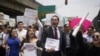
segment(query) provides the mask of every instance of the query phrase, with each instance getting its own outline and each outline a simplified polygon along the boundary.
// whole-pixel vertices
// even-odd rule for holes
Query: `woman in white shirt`
[[[43,49],[39,46],[41,46],[41,42],[39,41],[35,35],[35,30],[33,28],[29,28],[31,29],[28,29],[27,33],[26,38],[23,42],[21,50],[24,52],[23,56],[37,56],[37,50],[41,50]]]

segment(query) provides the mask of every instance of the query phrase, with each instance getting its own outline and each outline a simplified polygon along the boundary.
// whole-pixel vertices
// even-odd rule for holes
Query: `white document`
[[[35,17],[31,18],[33,17],[24,16],[24,20],[25,24],[30,25],[34,24],[36,22]]]
[[[9,21],[9,25],[12,27],[14,27],[16,23],[15,19],[14,18],[10,18]]]
[[[25,8],[25,11],[24,16],[32,17],[37,16],[37,10],[34,10],[29,8]]]
[[[60,45],[59,40],[50,38],[48,38],[46,39],[45,48],[48,49],[52,48],[56,51],[59,51],[59,43]]]
[[[25,46],[24,52],[24,56],[37,56],[37,49],[34,47],[36,47],[36,43],[24,43],[24,48]]]
[[[21,21],[24,22],[24,20],[23,16],[17,16],[17,22]]]
[[[5,14],[4,15],[4,19],[9,20],[10,18],[10,16]]]
[[[24,16],[24,20],[25,24],[30,25],[31,25],[36,22],[37,10],[32,9],[28,8],[25,8]]]

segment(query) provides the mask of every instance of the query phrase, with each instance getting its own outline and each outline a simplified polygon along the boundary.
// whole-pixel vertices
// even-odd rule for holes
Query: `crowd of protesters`
[[[95,30],[93,26],[89,27],[87,31],[85,32],[83,32],[82,26],[79,30],[76,36],[74,37],[72,34],[74,30],[73,28],[72,30],[68,24],[66,24],[62,27],[59,28],[58,26],[59,22],[59,17],[55,15],[51,18],[51,25],[47,26],[43,25],[39,19],[37,17],[36,19],[36,23],[26,27],[24,27],[24,23],[20,21],[20,22],[17,23],[17,27],[8,27],[10,26],[6,24],[4,25],[0,25],[0,56],[24,56],[23,50],[25,49],[24,44],[25,43],[35,43],[37,51],[34,51],[35,56],[100,56],[100,32]],[[57,51],[54,50],[54,48],[47,49],[45,48],[46,38],[50,38],[57,39],[60,41],[59,46],[59,50]],[[31,56],[30,53],[29,56]]]

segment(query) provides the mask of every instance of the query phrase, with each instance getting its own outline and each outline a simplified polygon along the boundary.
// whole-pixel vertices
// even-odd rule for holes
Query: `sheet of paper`
[[[10,18],[9,20],[9,24],[11,27],[15,27],[16,22],[14,18]]]
[[[31,25],[36,22],[37,10],[32,9],[28,8],[25,8],[24,17],[24,21],[27,25]]]
[[[25,8],[24,16],[33,17],[33,16],[37,16],[37,10],[34,10],[29,8]]]
[[[30,25],[34,24],[36,21],[34,17],[32,18],[33,17],[24,16],[24,20],[25,24]]]
[[[24,20],[23,16],[17,16],[17,22],[21,21],[24,22]]]
[[[59,51],[59,40],[50,38],[48,38],[46,39],[45,48],[47,49],[51,49],[52,47],[55,51]]]
[[[24,56],[37,56],[37,49],[35,48],[36,44],[37,43],[24,43],[24,48],[25,46],[24,52]]]
[[[4,17],[4,19],[9,20],[10,18],[10,16],[5,14]]]

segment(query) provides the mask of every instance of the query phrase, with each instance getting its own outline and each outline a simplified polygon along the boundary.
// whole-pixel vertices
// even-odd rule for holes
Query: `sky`
[[[88,19],[91,21],[95,18],[98,13],[98,12],[100,9],[100,1],[98,0],[68,0],[68,5],[65,5],[64,2],[66,0],[35,0],[45,6],[46,4],[46,6],[49,5],[56,5],[56,9],[55,13],[56,11],[59,15],[69,17],[74,17],[78,16],[79,17],[83,17],[84,14],[86,14],[86,12],[89,12],[89,14],[87,18]]]

